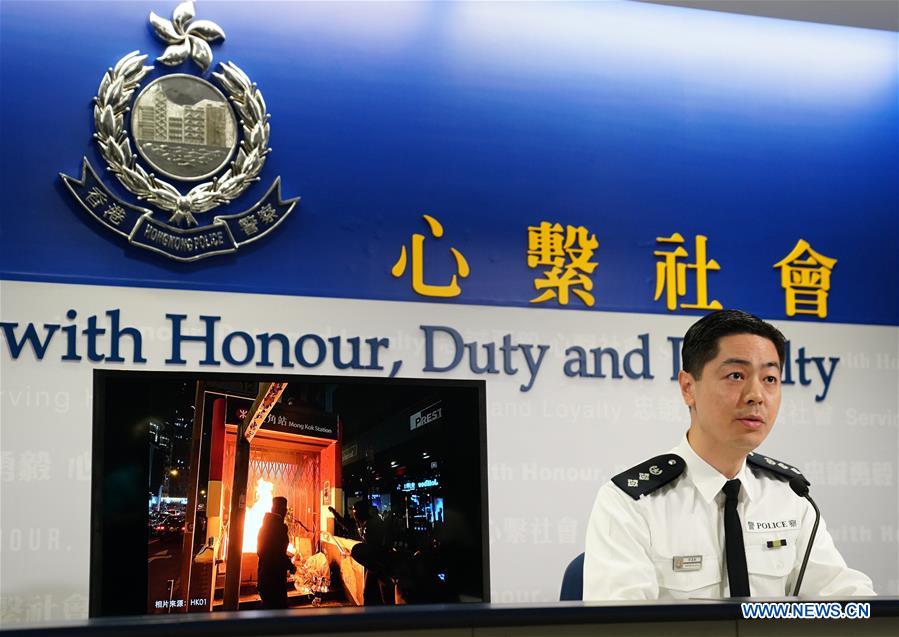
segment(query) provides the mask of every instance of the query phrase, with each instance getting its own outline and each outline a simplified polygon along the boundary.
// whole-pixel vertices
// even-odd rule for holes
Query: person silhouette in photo
[[[328,506],[328,509],[331,513],[335,521],[335,534],[349,539],[360,540],[362,539],[355,520],[344,517],[332,506]]]
[[[295,574],[296,568],[287,554],[287,548],[289,544],[288,528],[284,521],[287,510],[287,499],[283,497],[274,497],[271,512],[265,514],[258,536],[257,546],[258,564],[258,590],[264,609],[280,609],[287,608],[287,571]]]
[[[365,501],[360,500],[353,504],[352,515],[363,543],[353,548],[352,557],[366,568],[363,596],[364,605],[375,605],[394,604],[395,598],[393,582],[390,575],[390,562],[387,527],[376,513],[372,513],[372,507]]]

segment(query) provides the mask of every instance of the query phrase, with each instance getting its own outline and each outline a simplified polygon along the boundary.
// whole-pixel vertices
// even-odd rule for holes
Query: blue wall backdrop
[[[447,283],[456,266],[448,248],[464,253],[472,271],[458,297],[434,302],[528,306],[541,273],[526,266],[528,227],[546,221],[585,227],[598,238],[592,308],[573,298],[571,310],[668,313],[662,299],[654,302],[657,237],[681,233],[693,258],[693,236],[703,234],[721,270],[709,273],[709,298],[772,318],[785,318],[784,292],[775,265],[801,239],[838,262],[833,271],[826,321],[899,325],[899,188],[897,184],[897,37],[892,33],[628,3],[197,3],[197,17],[216,21],[228,38],[213,47],[214,65],[232,59],[259,85],[272,115],[271,153],[262,181],[225,211],[243,211],[280,174],[284,196],[302,196],[299,206],[275,232],[235,253],[186,264],[133,247],[92,220],[63,187],[58,172],[78,176],[82,155],[104,167],[93,143],[92,100],[103,73],[127,52],[138,49],[154,58],[164,51],[146,21],[149,10],[169,18],[175,2],[4,2],[0,27],[2,225],[0,231],[0,277],[14,279],[396,300],[425,300],[389,271],[414,231],[428,235],[423,213],[443,223],[444,238],[427,238],[425,276],[430,282]],[[197,70],[190,62],[174,69],[159,64],[152,76]],[[123,197],[129,196],[105,169],[100,175]]]

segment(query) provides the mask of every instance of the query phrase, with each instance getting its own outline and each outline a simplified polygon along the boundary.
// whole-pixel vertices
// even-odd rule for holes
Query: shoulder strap
[[[656,490],[669,483],[682,474],[686,466],[684,460],[676,454],[665,454],[653,458],[635,466],[613,477],[612,482],[627,494],[635,500]]]
[[[747,457],[747,463],[752,466],[764,472],[770,473],[787,480],[797,477],[802,479],[806,485],[810,485],[808,479],[796,468],[780,461],[754,452],[750,452]]]

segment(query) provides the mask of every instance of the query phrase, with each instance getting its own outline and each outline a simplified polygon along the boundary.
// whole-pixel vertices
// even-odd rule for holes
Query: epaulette
[[[772,473],[787,480],[799,477],[804,481],[806,485],[811,485],[808,480],[797,468],[772,458],[756,453],[750,452],[747,457],[747,463],[752,466],[766,472]]]
[[[613,477],[612,482],[627,494],[635,500],[654,491],[671,482],[682,474],[686,466],[684,460],[676,454],[665,454],[651,459],[635,466]]]

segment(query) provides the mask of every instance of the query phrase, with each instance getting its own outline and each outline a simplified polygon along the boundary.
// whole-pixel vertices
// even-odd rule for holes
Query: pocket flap
[[[796,548],[790,545],[779,548],[755,547],[747,548],[746,554],[747,558],[748,573],[776,577],[783,577],[790,573],[795,564]]]
[[[710,586],[720,582],[722,578],[720,559],[715,555],[701,555],[702,560],[700,569],[694,570],[674,570],[674,557],[668,557],[654,556],[653,560],[661,587],[671,590],[687,592],[696,590]]]

